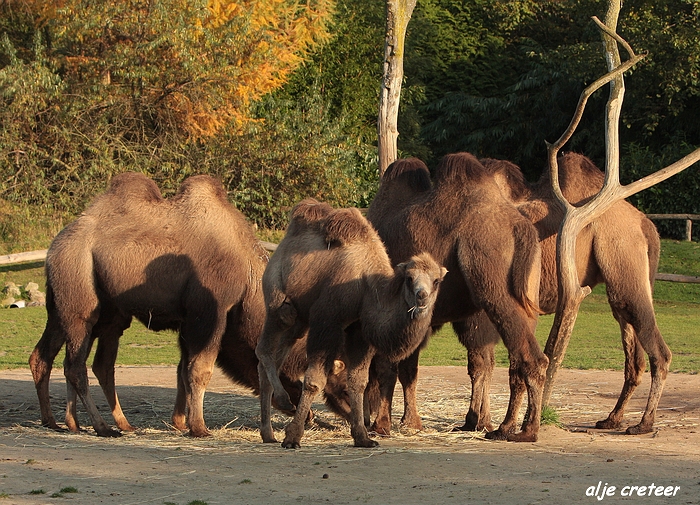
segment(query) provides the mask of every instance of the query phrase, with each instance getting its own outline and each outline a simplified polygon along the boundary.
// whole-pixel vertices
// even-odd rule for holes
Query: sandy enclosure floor
[[[0,504],[167,504],[186,505],[195,500],[213,504],[369,503],[374,504],[464,504],[593,503],[602,502],[700,504],[700,375],[670,374],[659,409],[654,433],[637,437],[593,429],[596,420],[605,418],[615,403],[623,380],[622,372],[561,370],[553,397],[564,427],[544,426],[538,443],[520,444],[486,441],[481,433],[450,433],[451,427],[462,424],[470,389],[465,367],[423,367],[419,374],[419,405],[425,429],[417,433],[399,429],[400,407],[395,413],[394,434],[374,449],[354,449],[347,425],[317,404],[315,422],[307,431],[300,450],[284,450],[277,444],[262,444],[257,430],[259,417],[258,399],[217,372],[205,397],[205,416],[214,436],[197,441],[172,430],[168,425],[175,396],[175,367],[119,367],[116,379],[121,402],[129,421],[140,429],[117,439],[100,439],[89,429],[80,434],[58,433],[40,427],[38,403],[29,370],[0,371]],[[499,368],[494,379],[491,398],[495,423],[503,418],[508,398],[507,370]],[[51,388],[54,412],[60,421],[65,403],[65,383],[60,370],[54,371]],[[649,381],[648,374],[632,400],[625,422],[635,425],[645,404]],[[93,386],[93,395],[106,420],[112,420],[100,388]],[[273,420],[280,441],[289,418],[277,414]],[[398,387],[394,405],[403,405]],[[81,421],[87,425],[87,416],[81,411]]]

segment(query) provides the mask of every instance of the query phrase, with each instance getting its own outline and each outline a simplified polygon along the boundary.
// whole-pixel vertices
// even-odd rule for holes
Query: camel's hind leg
[[[644,355],[644,351],[631,325],[624,320],[620,320],[620,325],[622,338],[622,342],[625,355],[624,384],[616,405],[605,420],[598,421],[596,424],[596,429],[619,429],[627,405],[634,391],[641,381],[646,364]]]
[[[117,437],[122,434],[108,426],[100,414],[89,391],[89,387],[86,363],[91,347],[93,339],[89,336],[93,325],[90,321],[92,317],[82,321],[77,317],[67,325],[69,335],[76,337],[80,335],[83,338],[68,338],[66,342],[66,356],[64,362],[64,373],[66,377],[69,401],[66,419],[69,429],[76,432],[79,428],[75,414],[75,402],[70,403],[71,398],[74,398],[74,392],[81,399],[87,411],[93,426],[98,436],[111,437]]]
[[[30,368],[33,376],[38,397],[41,414],[41,425],[56,430],[62,430],[56,422],[51,409],[49,392],[50,376],[54,360],[56,356],[65,342],[65,335],[55,317],[50,314],[42,336],[36,345],[29,359]]]
[[[466,321],[453,323],[453,327],[460,341],[467,349],[468,364],[467,365],[472,387],[470,406],[463,426],[454,429],[456,431],[477,431],[481,430],[492,431],[490,408],[490,386],[495,365],[495,356],[494,349],[496,344],[500,340],[500,336],[486,315],[484,311],[480,311],[476,314],[469,317]]]
[[[506,440],[520,442],[537,442],[540,423],[542,395],[548,359],[542,352],[534,335],[536,320],[526,316],[521,306],[515,306],[505,311],[503,307],[490,318],[496,326],[508,351],[510,361],[509,378],[511,391],[506,417],[497,430],[486,434],[488,439]],[[525,391],[527,391],[528,405],[521,432],[515,433],[518,411]]]
[[[617,404],[607,419],[618,420],[618,426],[624,413],[624,409],[634,388],[639,384],[644,368],[644,359],[640,346],[646,352],[649,358],[651,377],[651,384],[647,404],[640,423],[627,429],[627,434],[640,434],[652,432],[656,411],[667,376],[671,360],[671,352],[662,337],[656,324],[653,308],[650,303],[648,307],[627,307],[624,311],[614,306],[613,311],[623,327],[623,343],[626,353],[625,374],[625,382]],[[633,353],[627,353],[628,348],[635,348]],[[623,318],[629,322],[623,326]],[[626,344],[629,339],[632,343]]]
[[[638,383],[644,368],[641,347],[649,357],[651,376],[651,384],[647,404],[640,423],[627,429],[627,434],[640,434],[652,431],[657,406],[661,396],[671,361],[671,352],[662,337],[656,322],[653,306],[653,279],[658,266],[659,246],[658,236],[652,223],[647,220],[642,220],[640,234],[626,237],[626,242],[619,244],[619,236],[606,240],[602,239],[595,242],[595,255],[605,281],[610,306],[621,327],[623,344],[626,353],[625,382],[617,404],[609,416],[612,424],[621,420],[628,398]],[[630,227],[630,233],[634,232],[636,228]]]

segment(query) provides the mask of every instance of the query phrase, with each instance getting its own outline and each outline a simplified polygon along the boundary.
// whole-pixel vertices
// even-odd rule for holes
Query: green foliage
[[[414,124],[402,126],[409,131],[421,133],[399,141],[415,153],[432,153],[431,163],[445,153],[466,150],[481,156],[505,158],[519,164],[530,178],[537,178],[546,164],[545,141],[554,142],[567,126],[583,88],[605,72],[600,33],[590,19],[592,15],[604,16],[604,4],[596,0],[543,2],[484,0],[467,4],[454,0],[424,0],[418,4],[410,25],[406,64],[407,88],[421,91],[408,95],[417,99],[404,101],[402,112]],[[649,51],[647,58],[626,76],[627,92],[622,112],[622,145],[649,146],[651,153],[686,151],[687,147],[700,147],[700,124],[695,116],[700,104],[698,4],[687,0],[634,0],[623,3],[618,32],[639,52]],[[604,132],[603,109],[608,94],[602,89],[590,99],[580,125],[566,149],[585,153],[601,166],[604,158]],[[678,195],[674,190],[664,187],[658,190],[671,200]],[[691,191],[683,191],[684,199],[696,203],[699,198]],[[623,171],[633,150],[623,152]],[[664,207],[654,212],[671,212]],[[687,205],[681,212],[693,212]]]
[[[700,164],[696,163],[679,174],[642,192],[630,197],[630,201],[643,212],[650,213],[679,213],[700,214]],[[656,151],[647,146],[643,147],[635,143],[626,146],[626,154],[621,170],[621,182],[628,183],[655,172],[669,165],[693,151],[694,147],[684,142],[680,142],[676,145],[668,145]],[[660,220],[655,222],[662,236],[676,238],[685,238],[685,222],[678,220]],[[693,240],[700,240],[700,223],[696,222],[693,228]]]

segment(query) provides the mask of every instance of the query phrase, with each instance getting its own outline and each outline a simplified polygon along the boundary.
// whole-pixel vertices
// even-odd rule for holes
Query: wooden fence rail
[[[652,220],[677,219],[686,220],[686,241],[692,241],[692,220],[700,221],[700,215],[696,214],[647,214],[646,216]]]

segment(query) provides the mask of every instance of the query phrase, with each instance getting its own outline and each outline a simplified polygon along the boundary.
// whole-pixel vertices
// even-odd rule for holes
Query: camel
[[[433,186],[426,166],[418,159],[398,160],[389,167],[381,179],[379,190],[368,210],[368,218],[378,231],[394,264],[404,261],[417,251],[427,251],[449,271],[444,280],[433,312],[431,326],[437,327],[449,322],[460,324],[483,309],[495,326],[509,352],[510,399],[506,416],[497,430],[486,433],[489,439],[516,441],[536,441],[539,430],[542,392],[548,360],[541,350],[533,334],[537,320],[540,265],[540,250],[536,228],[502,196],[499,188],[481,163],[468,152],[446,155],[437,166]],[[404,387],[404,425],[418,429],[423,427],[416,408],[415,395],[419,349],[398,365],[398,375]],[[380,384],[384,395],[379,404],[374,429],[388,435],[391,425],[390,413],[391,395],[396,378],[396,370],[389,386]],[[517,414],[525,391],[528,397],[527,412],[520,432],[516,432]],[[378,366],[385,372],[388,366]]]
[[[626,434],[641,434],[652,432],[656,410],[669,368],[671,353],[656,324],[652,294],[660,253],[659,236],[653,223],[627,201],[620,201],[582,230],[577,240],[577,265],[581,285],[591,287],[604,282],[613,314],[620,326],[625,359],[624,383],[617,403],[607,418],[596,423],[597,429],[620,429],[626,406],[645,369],[644,351],[648,354],[651,372],[651,385],[645,410],[639,423],[626,429]],[[542,267],[539,298],[540,308],[546,313],[554,313],[557,305],[556,236],[564,216],[552,193],[549,172],[545,172],[537,183],[530,185],[516,165],[506,161],[489,159],[481,161],[492,175],[504,194],[537,228],[542,251]],[[483,314],[476,314],[455,331],[469,352],[469,373],[472,378],[472,401],[462,430],[488,429],[490,425],[488,390],[494,364],[493,351],[498,335]],[[558,159],[561,189],[566,199],[574,205],[583,203],[599,191],[603,184],[604,175],[587,157],[569,152]]]
[[[379,236],[357,209],[334,209],[313,199],[305,199],[294,207],[286,233],[264,273],[263,284],[267,313],[264,329],[256,350],[259,362],[261,413],[261,435],[264,442],[276,442],[269,419],[269,403],[273,391],[278,404],[291,408],[291,403],[284,404],[286,393],[280,384],[278,373],[290,347],[308,330],[307,347],[308,366],[304,378],[304,386],[293,421],[286,427],[283,448],[298,448],[304,432],[304,422],[316,393],[324,388],[327,375],[332,371],[335,359],[340,356],[346,367],[352,438],[356,447],[373,447],[379,444],[368,437],[364,421],[363,399],[371,360],[375,354],[382,354],[390,361],[398,361],[409,355],[421,344],[428,329],[439,286],[446,272],[427,254],[417,254],[393,268]]]
[[[48,385],[54,358],[63,345],[67,346],[64,365],[68,394],[66,425],[72,432],[80,429],[76,411],[77,395],[83,401],[97,435],[113,437],[121,433],[106,425],[88,391],[86,361],[93,343],[97,339],[93,370],[105,394],[118,430],[129,431],[134,429],[123,414],[115,389],[114,370],[120,337],[134,316],[151,330],[178,330],[181,358],[178,368],[177,395],[172,419],[175,429],[189,430],[192,436],[209,435],[203,416],[203,396],[215,361],[231,379],[258,391],[257,362],[254,350],[264,323],[265,309],[261,278],[269,258],[242,214],[229,204],[220,182],[207,176],[189,177],[171,200],[164,199],[154,182],[141,174],[127,173],[114,176],[107,191],[96,199],[82,215],[57,235],[47,253],[47,325],[29,360],[38,395],[43,425],[60,431],[51,411]],[[282,380],[296,402],[302,393],[299,379],[306,367],[304,346],[298,345],[283,371]],[[341,383],[330,381],[326,397],[333,396],[332,408],[342,415],[349,413]]]

